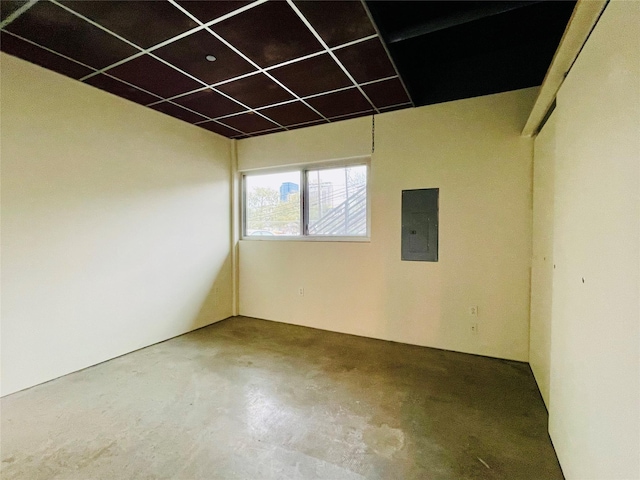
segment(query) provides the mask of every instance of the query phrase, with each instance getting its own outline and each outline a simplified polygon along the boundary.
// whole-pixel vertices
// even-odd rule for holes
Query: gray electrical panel
[[[402,228],[401,259],[409,261],[438,261],[438,205],[439,189],[433,188],[432,189],[402,190]]]

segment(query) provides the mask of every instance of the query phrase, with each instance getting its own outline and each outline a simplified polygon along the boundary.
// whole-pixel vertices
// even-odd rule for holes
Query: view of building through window
[[[245,234],[249,236],[270,235],[299,235],[301,222],[300,188],[301,173],[297,171],[271,174],[249,175],[245,177]]]
[[[367,236],[367,165],[358,165],[300,170],[279,173],[259,174],[249,174],[244,177],[244,194],[245,236],[296,236],[300,235],[323,236]],[[305,210],[301,209],[301,195],[306,195]]]

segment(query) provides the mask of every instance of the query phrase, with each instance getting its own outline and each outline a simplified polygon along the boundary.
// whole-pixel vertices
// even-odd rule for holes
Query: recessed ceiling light
[[[210,62],[214,62],[216,59],[217,58],[213,55],[208,55],[204,58],[206,58],[206,60]]]

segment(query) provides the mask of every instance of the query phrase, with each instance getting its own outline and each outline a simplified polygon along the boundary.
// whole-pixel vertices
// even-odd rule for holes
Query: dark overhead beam
[[[396,43],[414,38],[448,28],[460,25],[487,17],[499,14],[540,2],[542,0],[533,0],[531,1],[504,1],[476,2],[471,8],[465,9],[461,9],[458,12],[436,18],[428,19],[420,25],[414,26],[394,32],[391,32],[386,39],[388,44]]]

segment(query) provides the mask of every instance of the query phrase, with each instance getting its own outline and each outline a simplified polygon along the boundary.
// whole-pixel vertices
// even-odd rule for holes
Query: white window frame
[[[248,241],[306,241],[345,242],[370,242],[371,216],[371,187],[370,183],[371,175],[371,160],[368,156],[337,160],[284,166],[241,171],[241,184],[242,192],[240,196],[240,239]],[[307,234],[308,224],[308,215],[307,206],[309,202],[308,197],[309,193],[307,171],[313,171],[344,167],[362,166],[366,166],[366,235],[360,236],[320,235],[311,235]],[[286,172],[298,172],[300,179],[300,235],[254,236],[246,235],[246,178],[255,175],[262,175]]]

